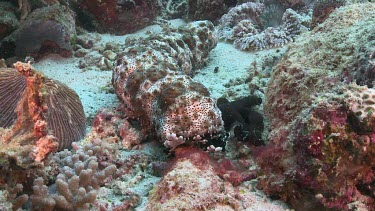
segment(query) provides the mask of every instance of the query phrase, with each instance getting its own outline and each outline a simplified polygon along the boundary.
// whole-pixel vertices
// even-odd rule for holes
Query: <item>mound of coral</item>
[[[365,208],[371,210],[375,208],[374,192],[375,176],[374,161],[375,144],[374,103],[375,91],[373,87],[375,64],[374,66],[375,44],[374,34],[375,4],[368,3],[350,5],[335,10],[323,24],[319,25],[312,31],[302,35],[288,50],[281,61],[273,70],[266,94],[264,109],[270,121],[270,141],[267,147],[258,151],[257,159],[264,175],[260,179],[260,185],[268,194],[290,202],[295,209],[312,210],[327,208],[342,210],[359,209]]]

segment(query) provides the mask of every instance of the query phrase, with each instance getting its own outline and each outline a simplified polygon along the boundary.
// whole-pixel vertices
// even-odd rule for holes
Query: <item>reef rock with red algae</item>
[[[132,1],[126,0],[101,0],[103,1],[95,0],[80,0],[78,2],[80,13],[84,13],[88,16],[93,19],[93,25],[96,30],[101,33],[112,33],[116,35],[122,35],[134,32],[143,28],[148,25],[150,25],[155,18],[159,11],[159,6],[157,1],[151,0],[136,0]]]
[[[273,70],[266,96],[264,109],[270,121],[270,141],[267,147],[257,151],[257,160],[261,169],[260,185],[267,194],[280,198],[291,203],[294,208],[298,210],[336,209],[340,210],[359,209],[365,207],[369,210],[375,209],[375,197],[374,193],[375,175],[375,123],[374,108],[375,90],[362,85],[372,86],[374,79],[373,71],[375,67],[374,62],[375,45],[374,34],[375,4],[355,4],[350,6],[342,7],[333,12],[327,20],[312,31],[301,36],[289,49],[283,59]]]
[[[151,192],[148,203],[145,209],[150,211],[167,210],[259,210],[285,210],[285,207],[277,204],[268,202],[252,190],[250,186],[240,185],[244,180],[239,183],[233,183],[232,178],[234,172],[228,169],[232,169],[231,164],[219,164],[210,157],[210,155],[200,149],[188,147],[189,148],[180,148],[176,149],[176,158],[172,166],[159,183]],[[224,178],[219,174],[226,172]],[[245,180],[253,179],[249,177]]]

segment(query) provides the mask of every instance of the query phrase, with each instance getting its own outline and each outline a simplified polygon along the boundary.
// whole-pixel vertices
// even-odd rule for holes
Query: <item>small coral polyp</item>
[[[359,86],[355,87],[354,86],[351,88],[355,90],[348,90],[347,93],[348,98],[354,99],[348,103],[351,111],[349,116],[351,125],[354,130],[359,134],[370,134],[375,133],[375,89],[371,88],[367,88],[366,86],[360,87]]]
[[[145,133],[153,133],[160,137],[166,147],[172,149],[188,141],[205,143],[204,135],[213,136],[223,131],[223,123],[220,110],[218,109],[214,100],[210,98],[208,90],[203,85],[192,80],[190,76],[194,74],[193,70],[205,64],[209,51],[215,47],[217,43],[213,24],[208,21],[198,21],[162,34],[152,35],[147,38],[138,40],[124,50],[124,56],[119,59],[113,73],[113,84],[118,96],[126,106],[126,113],[131,118],[139,120]]]

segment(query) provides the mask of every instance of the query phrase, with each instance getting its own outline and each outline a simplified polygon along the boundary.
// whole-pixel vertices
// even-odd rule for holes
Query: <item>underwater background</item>
[[[218,210],[375,210],[375,4],[370,1],[350,0],[100,0],[0,0],[0,210]]]

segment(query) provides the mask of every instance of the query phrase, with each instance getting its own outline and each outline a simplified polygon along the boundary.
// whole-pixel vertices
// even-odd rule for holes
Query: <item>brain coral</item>
[[[14,68],[4,68],[0,69],[0,88],[2,88],[0,94],[0,121],[1,119],[0,137],[2,141],[0,155],[5,157],[10,156],[16,156],[21,153],[17,159],[21,161],[28,150],[32,151],[34,160],[41,161],[49,153],[58,149],[68,148],[73,141],[77,141],[83,137],[85,133],[85,118],[83,108],[77,94],[65,85],[57,81],[45,77],[36,71],[28,64],[17,62]]]
[[[220,111],[217,107],[215,101],[209,97],[209,93],[203,85],[192,80],[188,75],[193,74],[193,69],[198,68],[205,64],[209,51],[216,46],[217,41],[214,32],[213,24],[208,21],[198,21],[168,32],[161,34],[152,35],[148,38],[138,40],[124,50],[124,56],[119,59],[113,73],[113,82],[117,95],[127,107],[126,112],[129,117],[139,120],[146,133],[154,133],[160,137],[166,147],[174,149],[175,147],[188,141],[199,142],[205,142],[205,135],[213,135],[223,131],[223,123]]]
[[[349,210],[359,210],[365,207],[369,211],[375,209],[374,191],[375,177],[375,160],[373,155],[375,151],[374,98],[375,89],[371,88],[374,81],[373,71],[375,67],[373,57],[375,50],[374,28],[375,20],[375,4],[365,3],[341,7],[335,10],[324,23],[317,26],[310,32],[304,34],[293,43],[281,61],[273,70],[266,94],[264,109],[270,121],[270,142],[263,150],[259,150],[257,158],[263,175],[260,179],[260,184],[269,195],[277,196],[291,203],[296,210],[320,210],[324,209]]]

